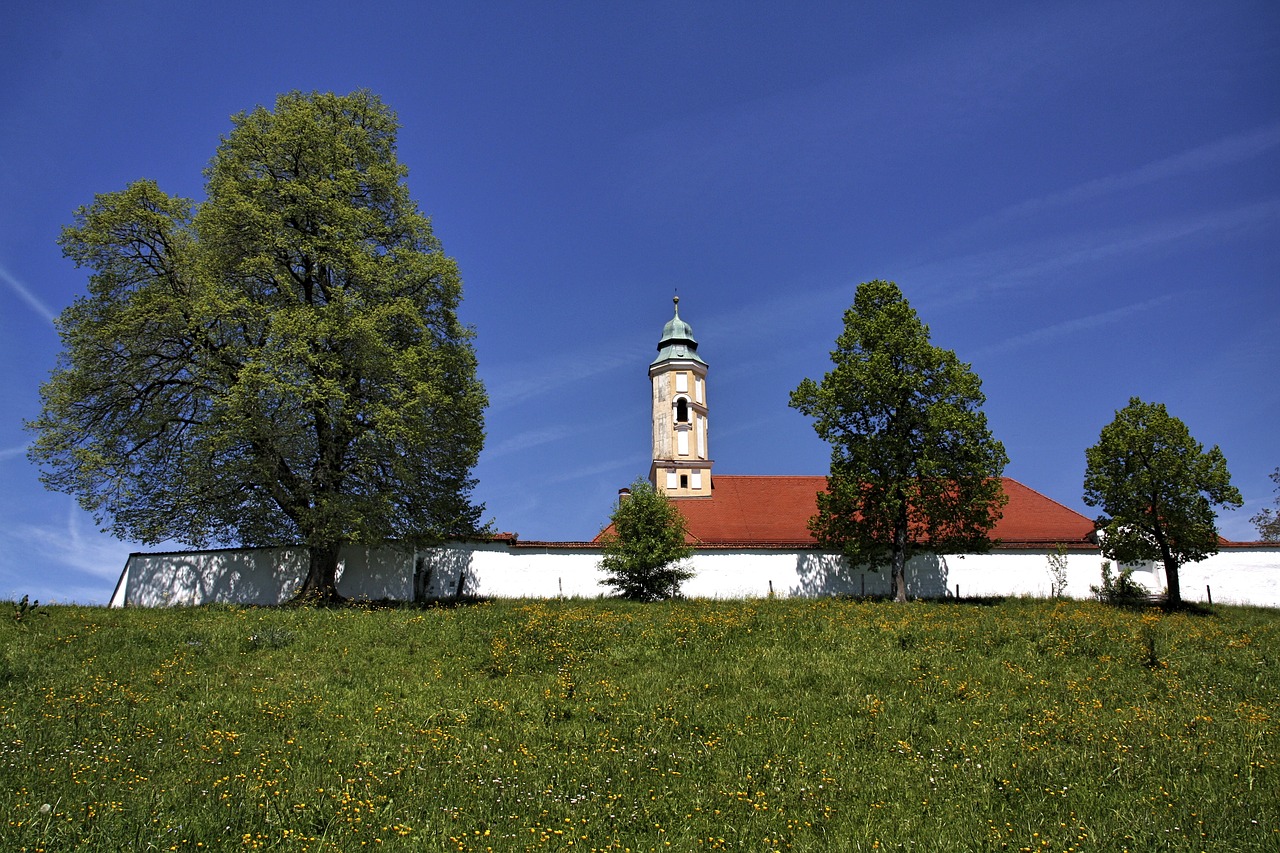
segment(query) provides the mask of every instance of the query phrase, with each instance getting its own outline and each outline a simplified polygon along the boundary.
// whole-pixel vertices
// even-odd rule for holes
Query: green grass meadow
[[[1279,850],[1280,836],[1280,611],[1219,606],[1200,614],[1121,610],[1095,603],[1019,600],[984,603],[893,603],[834,600],[685,601],[646,605],[607,601],[506,601],[436,609],[108,609],[56,606],[25,613],[5,604],[0,637],[0,850],[25,850],[644,850]]]

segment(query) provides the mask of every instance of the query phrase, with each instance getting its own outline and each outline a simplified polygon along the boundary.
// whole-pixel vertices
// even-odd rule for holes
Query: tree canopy
[[[1103,554],[1124,564],[1148,560],[1161,560],[1166,572],[1168,605],[1176,608],[1181,602],[1178,568],[1184,563],[1200,561],[1219,550],[1214,506],[1240,506],[1243,498],[1231,483],[1224,454],[1216,445],[1206,452],[1181,420],[1168,414],[1164,404],[1146,403],[1134,396],[1101,431],[1098,443],[1086,450],[1085,504],[1101,508],[1104,514],[1098,518]]]
[[[1280,541],[1280,497],[1276,499],[1277,507],[1265,507],[1251,518],[1251,522],[1256,526],[1263,541]],[[1280,492],[1280,468],[1276,468],[1269,476]]]
[[[173,539],[189,545],[302,543],[311,551],[310,571],[300,594],[333,599],[339,548],[344,544],[425,543],[476,531],[482,509],[471,502],[472,470],[483,443],[484,389],[477,377],[471,330],[457,319],[462,280],[405,186],[406,169],[396,158],[397,117],[376,95],[361,91],[348,95],[291,93],[278,97],[273,111],[262,107],[237,115],[206,172],[206,201],[166,196],[152,181],[141,180],[79,209],[60,241],[66,256],[91,271],[88,288],[56,321],[64,349],[42,393],[43,411],[29,426],[37,436],[30,453],[48,487],[68,493],[117,536],[149,543]]]
[[[620,496],[611,514],[610,525],[601,536],[603,556],[599,564],[607,576],[605,583],[617,591],[620,596],[631,600],[649,601],[678,596],[680,584],[693,576],[693,571],[682,563],[694,550],[686,543],[686,525],[683,517],[670,499],[645,479],[638,479],[631,486],[627,495]]]
[[[891,564],[895,599],[906,601],[905,562],[915,553],[983,552],[991,547],[989,535],[1006,500],[1000,478],[1007,460],[1003,445],[992,436],[981,408],[985,401],[979,378],[950,351],[931,345],[929,327],[922,323],[895,283],[876,280],[859,285],[831,357],[834,366],[819,383],[807,378],[791,393],[790,405],[813,419],[815,432],[832,446],[827,490],[817,496],[818,509],[809,526],[819,544],[840,549],[849,566]]]

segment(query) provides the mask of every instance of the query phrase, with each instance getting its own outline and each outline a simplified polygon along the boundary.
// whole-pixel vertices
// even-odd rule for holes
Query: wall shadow
[[[411,567],[414,563],[414,550],[393,544],[374,547],[348,545],[343,547],[336,580],[338,592],[351,601],[365,601],[410,600],[412,593]]]
[[[417,552],[414,561],[412,600],[416,603],[431,603],[453,601],[477,597],[479,586],[478,578],[473,570],[473,554],[470,548],[454,548],[445,546]]]
[[[948,588],[949,569],[945,556],[934,554],[921,554],[913,557],[906,566],[906,579],[908,598],[932,599],[945,598],[951,594]]]
[[[891,593],[892,583],[888,566],[876,570],[868,568],[848,569],[842,555],[812,551],[798,554],[796,566],[797,583],[787,593],[792,596],[802,597],[855,596],[883,597]],[[906,567],[907,594],[912,598],[944,598],[949,595],[948,588],[949,569],[945,557],[932,554],[924,554],[911,557]]]
[[[172,606],[223,603],[274,605],[292,596],[301,584],[307,570],[307,555],[304,549],[245,549],[235,550],[131,557],[125,604],[142,606]]]

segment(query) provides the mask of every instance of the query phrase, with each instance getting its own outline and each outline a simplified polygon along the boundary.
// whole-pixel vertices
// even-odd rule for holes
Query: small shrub
[[[1064,598],[1068,579],[1067,569],[1069,564],[1065,544],[1060,543],[1056,545],[1055,552],[1047,556],[1049,574],[1051,581],[1051,597],[1056,598]]]
[[[1145,602],[1148,596],[1146,589],[1132,579],[1133,567],[1121,567],[1118,573],[1113,573],[1110,561],[1103,561],[1101,565],[1101,586],[1090,586],[1091,591],[1100,602],[1121,605],[1130,605]]]
[[[49,616],[49,611],[40,609],[39,600],[29,601],[29,596],[25,595],[15,604],[12,616],[15,622],[20,623],[24,623],[30,616],[36,615]]]
[[[611,516],[610,525],[602,536],[603,555],[600,564],[607,576],[604,583],[616,590],[621,597],[638,601],[651,601],[679,598],[679,586],[694,574],[685,562],[693,551],[686,541],[686,529],[683,517],[667,496],[644,479],[632,483],[627,497],[620,497]]]

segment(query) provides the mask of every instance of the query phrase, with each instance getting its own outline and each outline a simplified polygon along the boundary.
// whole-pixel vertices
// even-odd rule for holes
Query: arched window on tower
[[[689,407],[686,398],[678,398],[676,405],[676,421],[680,423],[689,423]]]

